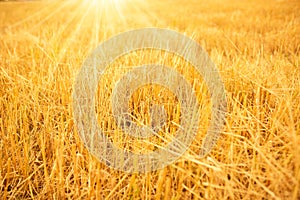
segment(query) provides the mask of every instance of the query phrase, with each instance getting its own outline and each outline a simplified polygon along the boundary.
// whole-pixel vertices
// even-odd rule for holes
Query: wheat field
[[[0,1],[0,198],[7,199],[199,199],[300,199],[300,18],[299,14],[300,4],[299,0],[251,0],[247,1],[229,0],[214,0],[210,1],[194,0],[110,0],[68,0],[64,1]],[[72,98],[73,86],[76,76],[88,54],[102,42],[121,32],[143,27],[156,27],[172,29],[191,37],[205,49],[217,67],[226,89],[228,109],[226,115],[226,122],[217,144],[205,158],[199,158],[200,147],[209,125],[211,105],[206,85],[190,64],[179,57],[159,50],[134,52],[122,57],[108,67],[98,85],[97,100],[97,109],[98,123],[112,139],[116,146],[140,153],[144,153],[155,149],[156,145],[166,145],[168,139],[153,138],[149,143],[125,136],[118,129],[111,114],[110,99],[114,83],[134,66],[150,63],[158,63],[172,66],[190,82],[196,91],[201,109],[200,127],[195,139],[186,153],[174,163],[162,169],[148,173],[138,173],[130,174],[110,168],[89,153],[80,139],[73,116]],[[156,85],[149,85],[134,92],[129,103],[138,122],[149,124],[149,104],[153,102],[164,105],[170,122],[162,132],[171,137],[178,127],[180,111],[176,97],[168,90]]]

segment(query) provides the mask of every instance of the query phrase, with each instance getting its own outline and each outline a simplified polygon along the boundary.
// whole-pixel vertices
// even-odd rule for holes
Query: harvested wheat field
[[[0,1],[0,198],[5,199],[200,199],[300,199],[300,14],[300,2],[296,0],[251,0],[247,1],[229,0],[214,0],[210,1],[194,0],[68,0],[64,1]],[[134,91],[126,105],[131,109],[132,120],[140,126],[152,124],[151,106],[162,104],[167,121],[156,136],[148,140],[128,135],[117,126],[112,110],[111,100],[115,83],[136,66],[152,63],[167,65],[181,74],[194,89],[201,113],[195,138],[186,152],[177,160],[164,168],[146,173],[129,173],[111,168],[90,153],[82,141],[74,119],[73,94],[76,77],[88,55],[102,42],[122,32],[145,27],[154,27],[172,29],[192,38],[204,48],[216,66],[226,90],[227,102],[226,120],[218,141],[210,153],[203,157],[199,156],[201,145],[209,126],[212,105],[207,84],[189,62],[169,52],[149,49],[136,51],[120,57],[107,67],[98,83],[95,107],[98,125],[117,148],[140,154],[145,154],[167,144],[180,128],[181,104],[174,93],[161,85],[149,84]]]

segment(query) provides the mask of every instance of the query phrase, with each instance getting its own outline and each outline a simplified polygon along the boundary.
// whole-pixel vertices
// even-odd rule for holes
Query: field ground
[[[300,199],[300,18],[299,14],[300,2],[296,0],[266,1],[252,0],[248,1],[226,0],[201,1],[195,0],[186,1],[174,0],[133,0],[91,1],[0,2],[0,197],[6,199],[201,199]],[[128,174],[108,168],[89,153],[80,140],[73,120],[72,107],[72,88],[76,75],[88,53],[102,41],[120,32],[142,27],[153,27],[170,28],[191,36],[204,47],[218,68],[227,91],[228,109],[226,124],[220,140],[209,155],[201,159],[197,155],[209,121],[209,106],[201,119],[201,129],[195,140],[186,154],[176,162],[166,168],[146,174]],[[109,84],[117,78],[110,78],[109,72],[116,73],[115,67],[140,64],[145,61],[175,64],[179,65],[178,69],[191,81],[198,76],[179,59],[157,52],[141,61],[140,57],[148,52],[138,52],[127,57],[110,67],[107,77],[102,80],[99,89],[105,84]],[[106,93],[99,91],[98,95],[100,110],[107,108]],[[110,129],[111,118],[107,117],[98,120],[106,130]],[[134,105],[140,103],[147,93],[140,92],[141,100],[138,96],[131,99]],[[155,87],[146,89],[152,91],[160,91]],[[168,99],[175,99],[169,94]]]

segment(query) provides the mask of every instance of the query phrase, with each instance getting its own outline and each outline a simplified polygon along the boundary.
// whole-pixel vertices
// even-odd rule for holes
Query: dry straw
[[[94,155],[109,166],[127,172],[147,172],[156,170],[166,166],[178,159],[187,149],[190,145],[198,132],[199,106],[197,99],[192,88],[186,80],[177,72],[169,67],[157,65],[145,65],[141,67],[137,67],[126,74],[126,78],[122,78],[114,88],[112,96],[112,105],[113,111],[117,125],[124,131],[132,136],[141,138],[150,137],[152,134],[157,135],[152,126],[139,126],[132,121],[128,106],[129,100],[132,95],[138,88],[148,84],[158,84],[169,88],[175,95],[178,99],[180,104],[180,123],[174,138],[165,147],[161,147],[151,153],[145,154],[138,154],[118,149],[114,145],[105,135],[98,125],[96,118],[95,107],[95,96],[99,80],[105,71],[106,67],[118,58],[127,54],[133,51],[144,49],[155,49],[167,51],[182,56],[185,60],[193,65],[206,82],[212,99],[212,113],[210,127],[202,145],[200,155],[202,158],[214,147],[221,132],[222,127],[225,123],[225,117],[227,102],[224,88],[219,75],[215,66],[206,53],[195,41],[177,32],[166,29],[149,28],[130,31],[117,35],[102,43],[89,55],[77,77],[75,84],[73,97],[74,101],[74,115],[79,131],[81,137],[85,145]],[[151,121],[162,115],[156,112],[159,116],[154,116]]]

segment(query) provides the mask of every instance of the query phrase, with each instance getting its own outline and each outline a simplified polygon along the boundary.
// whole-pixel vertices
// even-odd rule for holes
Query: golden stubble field
[[[0,2],[0,198],[5,199],[262,199],[300,199],[300,19],[299,15],[300,5],[299,1],[258,1],[236,1],[232,0],[220,1],[138,0],[86,1]],[[108,132],[116,128],[110,114],[108,99],[115,81],[132,66],[136,66],[148,62],[171,65],[193,84],[202,106],[201,122],[198,135],[188,151],[178,161],[163,169],[146,174],[129,174],[111,169],[91,155],[81,142],[73,119],[72,94],[74,80],[86,57],[99,43],[121,32],[142,27],[153,27],[170,28],[189,35],[203,46],[218,68],[227,91],[228,107],[226,122],[221,138],[210,154],[204,158],[198,158],[199,149],[209,123],[210,107],[207,91],[198,74],[194,73],[192,67],[177,56],[155,51],[136,52],[122,58],[111,65],[99,84],[97,100],[99,125]],[[168,104],[168,115],[174,122],[178,122],[178,108],[175,96],[168,91],[161,92],[159,86],[149,86],[136,92],[130,100],[137,119],[148,124],[148,107],[149,101]],[[129,138],[126,144],[115,142],[121,148],[128,148],[133,151],[152,150],[154,145],[145,147],[142,142]],[[170,125],[170,133],[177,128]],[[160,144],[164,145],[163,141],[152,140]]]

